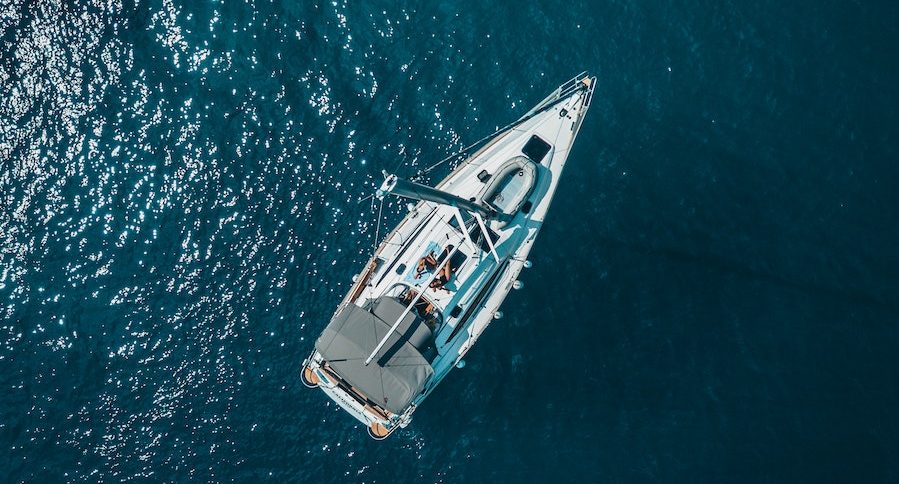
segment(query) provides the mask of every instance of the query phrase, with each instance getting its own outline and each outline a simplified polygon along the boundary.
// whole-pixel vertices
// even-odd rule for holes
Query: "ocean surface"
[[[520,2],[88,1],[0,0],[0,482],[182,481],[359,482],[897,482],[899,473],[899,3],[892,1],[552,1]],[[562,82],[585,69],[598,77],[597,92],[522,282],[476,347],[416,413],[412,424],[382,443],[371,440],[360,425],[298,379],[301,363],[375,244],[376,211],[364,200],[387,169],[408,176],[517,118]],[[405,204],[390,201],[379,236],[401,219]],[[437,182],[451,169],[442,165],[429,179]]]

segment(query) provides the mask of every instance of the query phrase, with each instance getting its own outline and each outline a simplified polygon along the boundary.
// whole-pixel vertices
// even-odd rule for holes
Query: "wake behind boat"
[[[308,387],[319,387],[341,407],[365,425],[373,438],[380,439],[409,424],[414,411],[463,357],[490,322],[500,317],[499,307],[513,287],[521,287],[517,280],[545,217],[569,153],[591,101],[596,79],[583,73],[565,83],[517,121],[485,140],[483,146],[434,188],[388,175],[375,196],[382,199],[389,193],[419,201],[376,250],[316,342],[312,354],[303,362],[302,380]]]

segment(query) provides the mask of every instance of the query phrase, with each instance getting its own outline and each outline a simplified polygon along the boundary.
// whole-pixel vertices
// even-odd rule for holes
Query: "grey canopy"
[[[365,308],[350,304],[334,317],[316,342],[316,349],[338,374],[372,401],[394,413],[401,413],[421,391],[434,371],[422,352],[432,342],[431,330],[417,318],[414,310],[409,312],[369,365],[363,363],[404,311],[405,306],[393,297],[383,297],[374,301],[369,307]]]

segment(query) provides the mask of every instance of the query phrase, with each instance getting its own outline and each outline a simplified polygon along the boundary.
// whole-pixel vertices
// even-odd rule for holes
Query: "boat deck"
[[[451,305],[456,294],[475,270],[484,256],[483,250],[472,242],[458,229],[459,225],[455,220],[452,207],[439,207],[434,209],[427,215],[422,215],[424,227],[414,225],[408,228],[418,232],[413,240],[395,254],[385,253],[383,257],[392,259],[389,265],[377,271],[368,287],[361,295],[364,299],[374,295],[386,294],[401,297],[410,288],[417,292],[423,292],[422,297],[433,306],[433,310],[442,311]],[[443,284],[431,284],[438,278],[448,262],[449,279]],[[405,230],[396,233],[393,238],[400,244],[411,235]]]
[[[366,425],[369,435],[380,440],[398,427],[407,425],[414,410],[471,347],[490,322],[500,315],[498,310],[526,262],[526,258],[539,231],[592,94],[594,79],[582,74],[564,84],[524,116],[517,125],[495,136],[433,188],[408,182],[398,185],[396,176],[389,175],[379,191],[420,200],[398,226],[388,234],[354,284],[318,342],[309,364],[314,368],[334,368],[337,376],[319,375],[326,383],[321,387],[335,402]],[[391,355],[372,370],[365,370],[386,345],[388,353],[399,344],[388,337],[393,334],[393,340],[402,341],[405,356],[419,362],[415,368],[428,371],[423,375],[404,374],[410,365]],[[331,347],[324,334],[340,334],[348,341],[341,347]],[[388,300],[392,311],[377,311]],[[332,385],[343,377],[354,384]],[[376,406],[382,404],[394,414],[387,415]],[[315,380],[315,375],[304,372],[304,381]],[[387,392],[383,384],[388,380],[394,384]],[[358,311],[371,311],[364,321]],[[381,377],[381,387],[369,385]],[[343,325],[352,314],[352,325]],[[380,371],[380,376],[367,374]]]

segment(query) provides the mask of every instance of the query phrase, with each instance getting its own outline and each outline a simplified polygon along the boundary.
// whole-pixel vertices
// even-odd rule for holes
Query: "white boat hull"
[[[304,382],[311,386],[316,383],[345,410],[366,426],[373,437],[382,438],[397,428],[407,426],[415,410],[458,363],[494,319],[524,266],[556,191],[572,145],[579,131],[592,96],[596,79],[581,74],[563,85],[518,121],[517,125],[490,140],[434,187],[440,191],[489,207],[500,207],[511,198],[520,205],[509,215],[501,214],[485,222],[496,239],[493,247],[475,242],[467,233],[471,230],[482,234],[471,221],[453,224],[460,217],[457,208],[422,200],[383,241],[334,315],[351,303],[364,308],[377,298],[412,289],[440,319],[432,341],[437,354],[431,362],[433,374],[420,392],[406,407],[392,413],[368,398],[331,368],[320,352],[316,350],[304,363]],[[455,283],[437,290],[412,279],[415,263],[437,243],[446,248],[455,247],[467,257],[454,274]],[[526,192],[522,186],[532,170],[534,182]],[[491,183],[504,191],[489,192]],[[501,177],[504,169],[513,174],[507,179]]]

